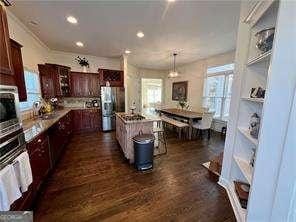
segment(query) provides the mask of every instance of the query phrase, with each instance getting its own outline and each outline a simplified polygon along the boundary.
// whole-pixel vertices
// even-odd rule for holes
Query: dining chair
[[[204,114],[203,112],[202,118],[201,120],[193,124],[192,127],[193,129],[197,129],[198,133],[199,133],[199,137],[202,138],[203,131],[207,130],[208,134],[208,139],[210,139],[210,130],[213,119],[214,113],[212,112],[205,112]]]

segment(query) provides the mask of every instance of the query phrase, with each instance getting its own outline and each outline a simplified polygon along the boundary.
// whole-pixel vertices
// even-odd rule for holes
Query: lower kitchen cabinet
[[[69,141],[71,135],[73,131],[72,122],[72,114],[73,113],[69,112],[56,123],[47,130],[39,135],[27,144],[27,148],[30,160],[31,168],[32,169],[33,183],[29,187],[27,192],[23,193],[22,197],[13,203],[10,210],[27,210],[31,209],[32,204],[37,195],[40,188],[43,183],[46,179],[51,169],[53,169],[58,160],[59,159],[64,148]]]
[[[29,143],[27,145],[27,149],[29,154],[31,166],[33,177],[33,191],[37,191],[48,174],[49,170],[50,170],[51,162],[49,144],[49,139],[47,133],[45,132],[39,136]]]
[[[50,155],[49,140],[47,132],[44,132],[36,137],[35,139],[31,141],[27,144],[27,148],[30,160],[31,168],[32,169],[33,183],[29,187],[27,191],[21,195],[23,196],[13,203],[10,210],[26,210],[31,209],[31,206],[34,199],[35,198],[40,187],[46,178],[49,172],[51,163],[50,159]]]
[[[59,159],[62,153],[63,149],[66,145],[67,144],[72,133],[72,115],[70,111],[67,115],[62,118],[48,130],[50,147],[51,159],[51,166],[54,167],[54,166]]]
[[[92,109],[85,109],[73,110],[74,128],[74,132],[77,133],[86,132],[90,132],[99,131],[101,128],[101,113],[100,109],[94,108]]]
[[[11,206],[10,210],[15,211],[19,211],[31,209],[31,207],[33,200],[35,196],[33,189],[31,184],[26,192],[22,194],[22,197],[15,201]]]

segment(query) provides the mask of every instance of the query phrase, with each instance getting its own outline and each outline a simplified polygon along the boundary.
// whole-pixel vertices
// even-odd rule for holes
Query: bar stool
[[[156,121],[155,119],[156,127],[153,128],[153,134],[154,134],[157,141],[157,144],[158,146],[154,148],[159,149],[160,145],[160,143],[163,144],[164,148],[165,148],[165,152],[163,153],[159,153],[155,155],[160,155],[167,154],[167,145],[165,131],[163,123],[161,119],[157,119]]]

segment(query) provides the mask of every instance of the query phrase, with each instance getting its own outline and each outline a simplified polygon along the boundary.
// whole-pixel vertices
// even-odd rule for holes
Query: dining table
[[[192,138],[192,132],[194,121],[197,121],[202,119],[203,113],[199,112],[198,112],[187,110],[175,108],[168,108],[166,109],[159,109],[160,113],[169,115],[173,117],[178,117],[187,120],[188,122],[189,127],[188,138],[190,141]]]

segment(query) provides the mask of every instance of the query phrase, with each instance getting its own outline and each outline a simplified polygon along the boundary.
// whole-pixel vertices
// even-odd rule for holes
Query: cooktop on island
[[[122,116],[120,117],[126,121],[137,121],[145,119],[145,117],[141,115],[137,114],[123,114],[119,115]]]

